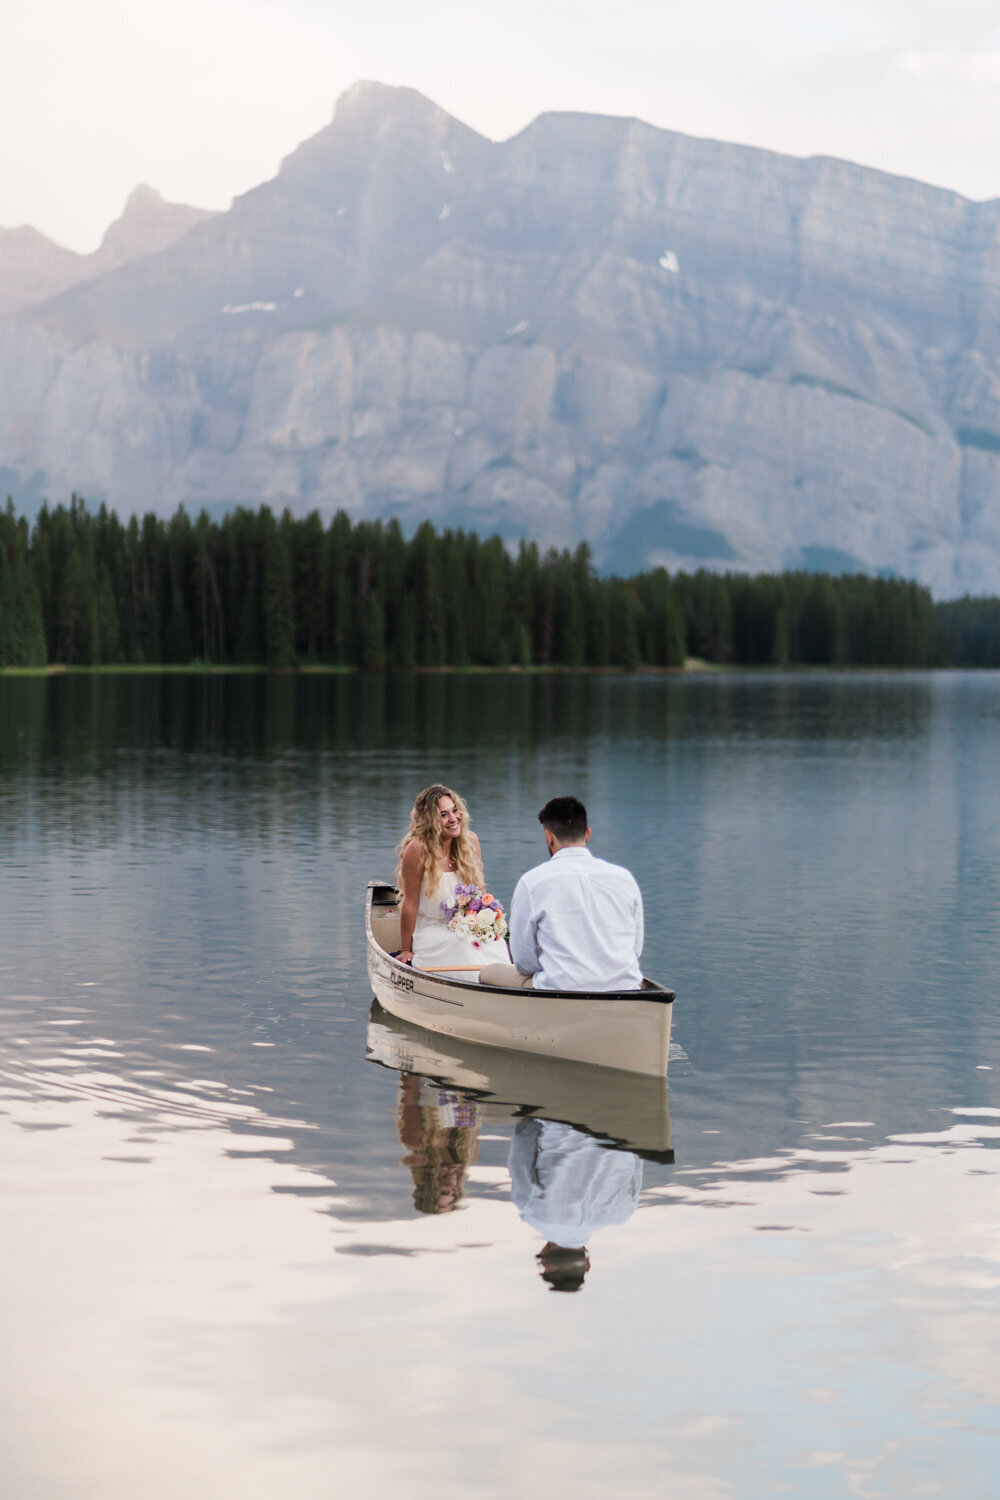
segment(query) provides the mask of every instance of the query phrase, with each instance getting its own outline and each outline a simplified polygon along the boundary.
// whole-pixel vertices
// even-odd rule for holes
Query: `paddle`
[[[469,965],[465,966],[422,966],[422,972],[479,972],[482,966],[478,965]]]

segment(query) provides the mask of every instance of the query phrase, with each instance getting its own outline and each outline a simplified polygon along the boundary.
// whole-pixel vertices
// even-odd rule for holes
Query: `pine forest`
[[[717,665],[863,667],[1000,666],[1000,599],[964,599],[935,605],[927,588],[905,580],[796,572],[769,575],[645,572],[628,579],[597,576],[586,543],[571,552],[546,551],[522,540],[512,552],[501,539],[421,525],[409,539],[394,520],[354,523],[341,511],[325,527],[320,517],[235,509],[219,521],[178,511],[169,521],[148,515],[123,522],[104,506],[94,513],[76,496],[68,506],[43,507],[32,526],[10,504],[0,514],[0,667],[193,664],[262,666],[275,670],[327,664],[373,671],[467,667],[676,668],[692,657]]]

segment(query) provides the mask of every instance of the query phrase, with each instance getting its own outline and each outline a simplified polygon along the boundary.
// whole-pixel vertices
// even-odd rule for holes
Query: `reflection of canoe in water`
[[[368,973],[374,993],[386,1011],[444,1036],[462,1038],[473,1042],[663,1077],[666,1073],[674,992],[644,978],[642,990],[611,993],[546,991],[480,986],[477,980],[415,969],[391,957],[399,947],[399,914],[393,887],[375,880],[368,885],[365,913]]]
[[[673,1162],[666,1080],[608,1068],[535,1055],[438,1036],[387,1013],[376,1000],[368,1017],[367,1058],[389,1069],[425,1077],[447,1088],[461,1091],[477,1101],[482,1120],[497,1123],[533,1116],[568,1124],[650,1160]]]

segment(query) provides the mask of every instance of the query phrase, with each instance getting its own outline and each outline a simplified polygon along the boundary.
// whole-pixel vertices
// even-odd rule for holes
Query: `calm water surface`
[[[547,1495],[692,1500],[935,1495],[990,1500],[1000,1491],[1000,1020],[1000,676],[936,675],[711,678],[0,678],[0,1383],[0,1449],[8,1500],[173,1500],[183,1494],[261,1497]],[[646,969],[678,991],[667,1112],[619,1081],[602,1089],[570,1070],[520,1075],[460,1048],[436,1060],[385,1015],[370,1021],[361,924],[365,881],[388,873],[414,791],[440,778],[468,796],[493,888],[507,901],[517,876],[544,853],[534,814],[550,795],[574,790],[590,809],[595,851],[635,870],[647,900]],[[538,1259],[547,1238],[577,1248]]]

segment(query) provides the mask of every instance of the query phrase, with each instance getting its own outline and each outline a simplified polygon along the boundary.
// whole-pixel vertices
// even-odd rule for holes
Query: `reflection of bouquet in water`
[[[456,886],[453,903],[440,902],[441,910],[445,913],[448,929],[459,938],[469,940],[474,948],[478,949],[485,943],[506,938],[508,929],[502,905],[497,899],[474,884],[464,885],[460,884]]]

